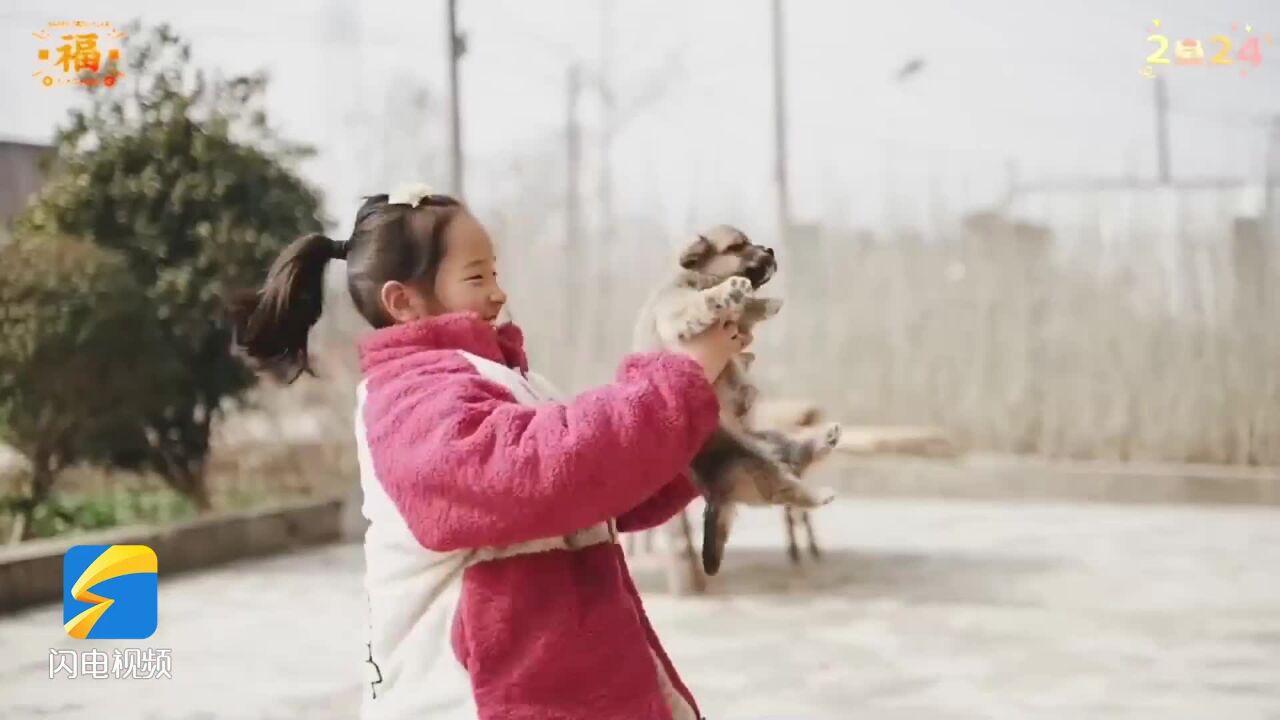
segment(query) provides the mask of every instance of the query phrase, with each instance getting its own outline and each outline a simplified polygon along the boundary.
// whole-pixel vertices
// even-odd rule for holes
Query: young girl
[[[710,330],[676,352],[636,354],[624,358],[616,381],[564,402],[528,367],[518,327],[495,323],[507,297],[498,283],[493,246],[484,228],[457,200],[423,190],[370,197],[360,209],[349,242],[312,234],[295,241],[276,259],[263,288],[233,304],[237,346],[258,360],[306,372],[308,331],[320,315],[323,271],[329,259],[346,259],[349,292],[360,314],[376,329],[360,342],[361,381],[355,423],[367,529],[365,547],[370,615],[370,681],[361,715],[363,719],[696,720],[700,713],[650,627],[615,534],[658,526],[686,506],[697,493],[683,470],[717,424],[718,404],[710,382],[746,341],[732,326]]]

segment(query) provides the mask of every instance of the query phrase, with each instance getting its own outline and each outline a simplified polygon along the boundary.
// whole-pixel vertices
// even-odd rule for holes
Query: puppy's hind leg
[[[815,461],[824,457],[832,451],[837,446],[842,433],[842,428],[839,423],[833,422],[826,425],[818,436],[813,439],[813,460]]]
[[[779,434],[759,433],[745,435],[720,427],[691,463],[700,477],[710,480],[723,490],[721,496],[731,501],[752,505],[790,505],[809,508],[826,504],[834,496],[830,492],[810,490],[797,479],[804,466],[788,461],[780,452],[802,447],[803,443],[791,442]],[[778,442],[771,439],[776,434],[786,442]]]
[[[839,423],[833,422],[823,426],[791,436],[780,433],[768,433],[767,440],[771,443],[773,452],[798,475],[807,471],[811,465],[825,457],[837,446],[843,430]]]
[[[784,517],[787,535],[788,549],[788,555],[792,563],[798,565],[800,562],[800,553],[797,543],[795,522],[792,508],[783,506],[782,510]]]
[[[731,504],[719,504],[707,501],[704,511],[704,520],[702,554],[703,568],[707,575],[712,576],[717,574],[721,565],[729,533],[735,514],[735,507]]]
[[[774,486],[767,498],[770,503],[785,505],[802,509],[809,509],[819,507],[830,503],[835,497],[834,492],[825,488],[808,488],[792,477],[788,477]]]
[[[816,540],[810,512],[806,510],[801,511],[801,518],[806,531],[809,547],[810,556],[815,560],[820,559],[821,553]]]

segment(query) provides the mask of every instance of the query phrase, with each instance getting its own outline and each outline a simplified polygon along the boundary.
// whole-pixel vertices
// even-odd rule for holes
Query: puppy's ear
[[[744,306],[742,318],[740,325],[745,321],[754,322],[771,318],[778,314],[783,304],[782,300],[777,298],[753,298],[748,299]]]
[[[713,244],[704,235],[698,235],[696,239],[681,251],[679,258],[679,262],[682,267],[686,269],[694,269],[713,253],[715,249]]]

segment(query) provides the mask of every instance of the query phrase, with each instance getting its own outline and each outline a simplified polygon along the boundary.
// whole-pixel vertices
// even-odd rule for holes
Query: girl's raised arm
[[[414,373],[397,373],[372,379],[363,410],[370,454],[378,479],[421,545],[435,551],[506,545],[569,533],[624,514],[652,497],[685,468],[717,424],[718,402],[699,362],[676,353],[643,353],[625,358],[616,382],[581,394],[568,403],[537,406],[520,405],[506,389],[470,371],[435,375],[430,382],[415,381]]]

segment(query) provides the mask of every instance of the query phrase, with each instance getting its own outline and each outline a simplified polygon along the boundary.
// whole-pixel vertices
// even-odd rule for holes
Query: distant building
[[[9,236],[11,224],[42,186],[45,179],[39,168],[39,158],[53,148],[47,145],[5,140],[0,140],[0,240],[6,240]]]
[[[1078,239],[1091,239],[1104,256],[1097,259],[1097,267],[1105,271],[1132,266],[1139,257],[1147,267],[1163,271],[1171,310],[1178,311],[1196,295],[1202,304],[1229,303],[1234,306],[1228,319],[1251,318],[1266,306],[1270,279],[1277,270],[1273,237],[1268,237],[1268,228],[1277,228],[1275,208],[1268,200],[1272,190],[1266,183],[1222,180],[1172,182],[1166,186],[1151,182],[1082,182],[1077,185],[1020,191],[1002,211],[1015,220],[1031,221],[1050,229],[1062,250]],[[1218,271],[1215,258],[1224,255],[1230,267],[1229,287],[1217,288],[1212,285]]]
[[[1095,234],[1106,240],[1127,240],[1136,235],[1201,238],[1212,241],[1232,234],[1237,220],[1261,221],[1266,212],[1266,186],[1260,183],[1222,181],[1202,184],[1176,183],[1166,186],[1150,183],[1135,183],[1127,186],[1122,182],[1089,186],[1021,190],[1004,211],[1010,217],[1046,226],[1067,237],[1079,232]]]

